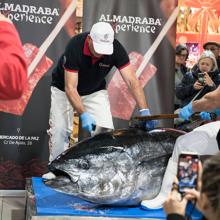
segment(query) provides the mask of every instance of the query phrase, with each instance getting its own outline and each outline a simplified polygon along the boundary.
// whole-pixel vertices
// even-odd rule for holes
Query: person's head
[[[184,44],[178,44],[176,47],[176,56],[175,61],[177,65],[185,65],[185,61],[187,60],[189,53],[187,46]]]
[[[201,55],[198,61],[198,65],[201,72],[207,72],[214,71],[218,69],[216,59],[213,53],[209,50],[205,50]]]
[[[216,42],[207,42],[203,45],[203,49],[206,50],[208,50],[212,51],[216,59],[217,58],[218,58],[220,51],[220,44],[219,44]]]
[[[204,215],[212,213],[216,218],[214,219],[220,219],[220,151],[219,153],[205,161],[204,166],[203,164],[202,180],[201,197],[203,204]]]
[[[97,57],[101,57],[103,55],[110,55],[114,52],[113,51],[114,31],[112,27],[109,23],[103,22],[98,22],[93,25],[90,31],[90,33],[88,37],[89,47],[90,50],[93,55]]]

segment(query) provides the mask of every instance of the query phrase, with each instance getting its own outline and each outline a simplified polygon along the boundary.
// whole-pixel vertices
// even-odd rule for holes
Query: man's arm
[[[76,111],[80,114],[81,114],[86,111],[84,107],[80,96],[77,90],[78,80],[78,73],[76,72],[70,72],[65,70],[65,91],[68,98],[71,104]]]
[[[96,123],[92,115],[86,111],[84,107],[80,96],[77,90],[78,80],[78,73],[76,72],[70,72],[65,70],[65,88],[66,94],[71,104],[76,111],[80,114],[80,118],[82,123],[82,128],[89,132],[92,132],[92,129],[93,131],[96,124]]]
[[[190,116],[195,112],[201,112],[200,115],[200,117],[204,120],[209,120],[211,119],[210,115],[206,113],[206,111],[210,111],[220,108],[220,87],[217,88],[217,89],[212,92],[210,92],[203,96],[201,99],[191,102],[182,108],[179,113],[179,117],[185,120],[189,120]]]
[[[11,21],[4,16],[5,15],[0,14],[0,57],[0,99],[6,100],[19,98],[21,96],[26,85],[27,77],[27,68],[24,53],[20,39],[18,34],[14,26]]]
[[[128,86],[140,110],[141,109],[147,109],[148,107],[147,103],[146,102],[144,92],[140,85],[140,84],[136,76],[134,71],[133,70],[130,65],[127,65],[127,66],[120,70],[120,72],[124,80]]]
[[[200,99],[192,102],[192,106],[193,112],[208,111],[215,110],[213,109],[220,108],[220,85],[217,89],[212,92],[208,93],[205,95]]]
[[[127,66],[120,70],[120,72],[124,80],[127,84],[137,104],[139,108],[139,112],[141,116],[146,116],[151,115],[149,108],[145,99],[144,91],[140,85],[139,81],[136,76],[135,73],[130,65]],[[144,122],[145,129],[152,129],[156,127],[157,121],[153,120],[148,121]]]

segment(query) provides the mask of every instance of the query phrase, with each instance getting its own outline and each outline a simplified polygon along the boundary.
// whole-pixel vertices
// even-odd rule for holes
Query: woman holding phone
[[[220,76],[216,61],[214,54],[210,51],[206,50],[201,55],[198,61],[198,68],[189,72],[186,73],[183,77],[181,82],[177,85],[175,89],[176,93],[176,97],[180,100],[181,100],[181,107],[187,104],[191,101],[194,100],[199,99],[205,95],[207,93],[213,91],[217,88],[220,83]]]
[[[196,206],[199,211],[204,215],[204,219],[211,220],[220,220],[220,151],[219,153],[211,157],[205,161],[203,167],[203,171],[200,163],[199,170],[199,175],[198,180],[197,189],[185,189],[185,195],[181,200],[181,196],[175,183],[173,188],[165,202],[163,207],[167,215],[167,220],[186,220],[185,213],[186,205],[189,200],[196,202]]]

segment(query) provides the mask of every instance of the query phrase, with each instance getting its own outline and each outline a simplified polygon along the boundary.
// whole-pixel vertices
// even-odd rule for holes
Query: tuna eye
[[[89,169],[89,165],[88,161],[84,160],[78,162],[80,163],[78,164],[79,168],[85,169],[88,170]]]

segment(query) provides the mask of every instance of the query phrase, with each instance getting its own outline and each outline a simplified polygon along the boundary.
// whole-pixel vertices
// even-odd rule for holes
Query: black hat
[[[207,42],[203,45],[203,49],[206,49],[206,46],[210,45],[214,45],[218,47],[219,48],[220,48],[220,44],[216,42]]]

